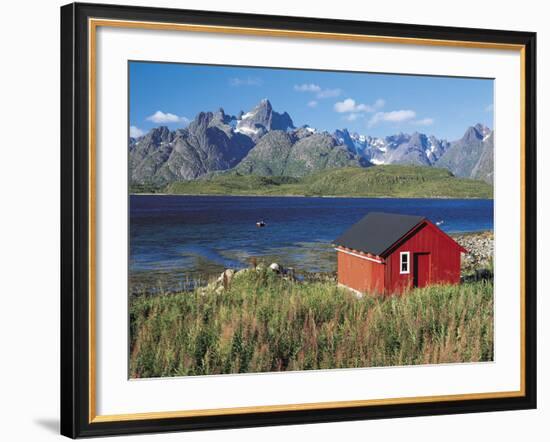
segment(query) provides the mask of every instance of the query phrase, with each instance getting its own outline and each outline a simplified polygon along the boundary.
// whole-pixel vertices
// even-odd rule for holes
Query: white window
[[[410,252],[400,252],[400,274],[409,274],[410,272]]]

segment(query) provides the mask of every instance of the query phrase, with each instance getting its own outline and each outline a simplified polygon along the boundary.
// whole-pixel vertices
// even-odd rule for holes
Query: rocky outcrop
[[[199,289],[200,294],[214,293],[218,294],[222,294],[230,289],[232,282],[237,279],[252,272],[260,273],[268,271],[287,279],[294,279],[294,273],[292,269],[286,269],[277,263],[273,263],[268,266],[261,263],[253,267],[238,270],[230,269],[226,269],[214,280],[206,286]]]
[[[485,270],[490,270],[492,273],[494,250],[494,236],[493,232],[487,231],[486,232],[455,234],[452,235],[455,240],[467,250],[467,253],[462,256],[461,271],[463,275],[473,274]]]

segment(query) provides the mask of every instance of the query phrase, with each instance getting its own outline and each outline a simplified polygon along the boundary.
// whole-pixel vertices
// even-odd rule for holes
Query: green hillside
[[[175,182],[168,185],[164,192],[170,194],[236,195],[294,196],[331,196],[429,198],[493,198],[493,187],[482,181],[455,177],[445,169],[417,166],[389,165],[381,165],[368,168],[353,167],[324,170],[301,178],[248,175],[243,175],[236,172],[225,173],[198,180]]]

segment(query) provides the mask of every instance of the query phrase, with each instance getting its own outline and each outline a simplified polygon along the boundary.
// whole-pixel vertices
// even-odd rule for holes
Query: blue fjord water
[[[335,254],[331,246],[333,240],[370,211],[378,211],[425,216],[433,222],[444,221],[440,226],[446,232],[466,232],[493,229],[493,200],[467,199],[327,198],[288,197],[192,196],[132,195],[130,199],[130,280],[132,291],[148,291],[159,285],[164,289],[183,289],[195,283],[203,281],[227,268],[244,268],[253,256],[268,263],[273,261],[305,271],[335,271]],[[255,223],[260,220],[265,221],[266,227],[258,228]]]

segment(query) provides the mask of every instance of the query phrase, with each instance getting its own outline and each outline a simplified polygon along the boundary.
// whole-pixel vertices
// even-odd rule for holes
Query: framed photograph
[[[72,4],[61,7],[61,310],[61,433],[73,437],[290,424],[536,408],[536,246],[535,33],[105,5]]]

